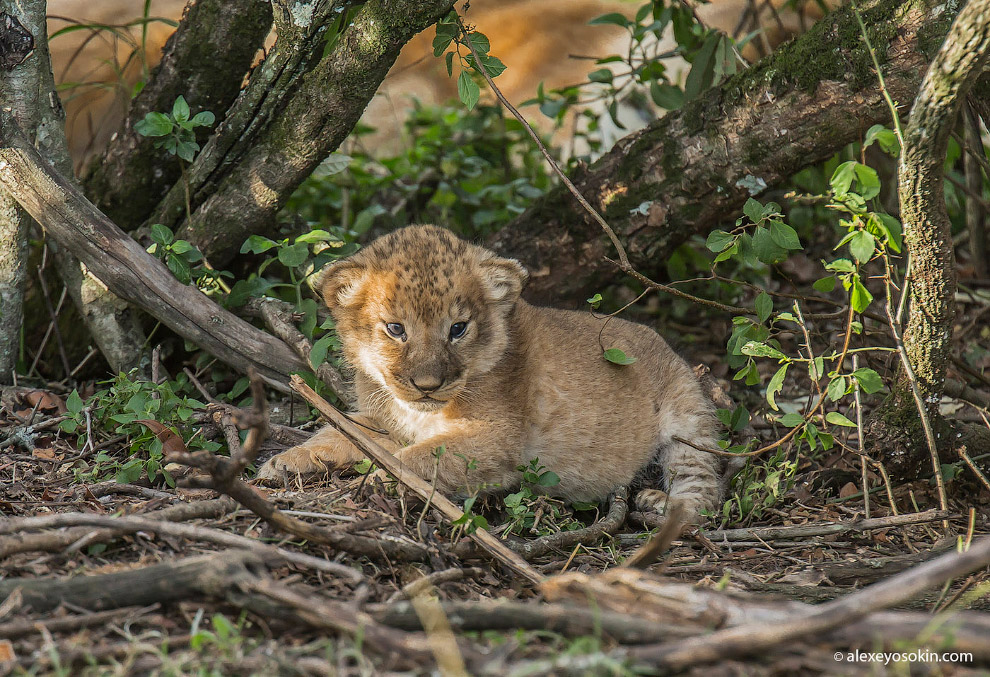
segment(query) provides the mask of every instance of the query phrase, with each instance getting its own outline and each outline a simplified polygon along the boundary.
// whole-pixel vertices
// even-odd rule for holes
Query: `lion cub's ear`
[[[528,280],[529,274],[517,260],[493,257],[481,262],[481,276],[489,300],[498,303],[515,303]]]
[[[361,292],[368,277],[368,269],[359,263],[345,259],[329,265],[324,269],[316,286],[320,289],[324,301],[329,308],[354,306],[360,303]]]

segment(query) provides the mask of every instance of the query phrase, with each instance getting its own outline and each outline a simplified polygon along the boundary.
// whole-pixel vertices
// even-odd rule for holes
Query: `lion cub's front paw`
[[[636,496],[635,502],[638,509],[644,512],[656,512],[662,514],[670,514],[676,505],[681,508],[683,518],[691,524],[700,524],[706,521],[703,511],[712,511],[712,501],[700,495],[694,494],[671,495],[664,491],[655,489],[642,489]]]
[[[337,468],[347,467],[361,460],[363,456],[357,449],[335,431],[325,429],[305,443],[289,449],[273,457],[264,463],[257,473],[257,479],[264,481],[282,483],[289,475],[315,473],[319,472],[324,473]]]

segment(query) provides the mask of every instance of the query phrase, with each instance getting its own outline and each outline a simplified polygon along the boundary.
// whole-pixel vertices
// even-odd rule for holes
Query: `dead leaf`
[[[840,490],[839,495],[840,498],[846,498],[860,492],[860,488],[855,484],[851,482],[847,482]]]
[[[163,452],[167,455],[177,453],[186,453],[188,450],[181,437],[165,425],[155,420],[137,420],[136,422],[141,424],[148,428],[162,442]]]
[[[12,662],[16,660],[16,656],[11,641],[5,639],[0,641],[0,663]]]
[[[56,454],[52,448],[34,448],[32,453],[33,457],[48,460],[56,460]]]
[[[64,402],[61,397],[53,393],[42,390],[33,390],[22,394],[20,398],[26,405],[32,409],[37,406],[39,411],[54,412],[58,414],[64,414],[67,410]]]

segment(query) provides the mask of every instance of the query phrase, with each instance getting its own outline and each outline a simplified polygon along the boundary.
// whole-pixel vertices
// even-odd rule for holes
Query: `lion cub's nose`
[[[441,378],[434,376],[422,375],[410,379],[414,387],[421,392],[425,394],[428,394],[437,390],[444,384]]]

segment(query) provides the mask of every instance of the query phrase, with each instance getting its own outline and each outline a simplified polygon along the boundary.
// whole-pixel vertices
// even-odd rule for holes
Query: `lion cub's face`
[[[332,312],[347,360],[383,388],[383,392],[417,411],[438,411],[459,395],[470,398],[470,389],[464,390],[471,379],[492,369],[506,350],[508,340],[506,322],[528,276],[517,261],[496,257],[492,252],[465,242],[436,226],[410,226],[381,238],[356,254],[331,266],[322,282],[323,295]]]

